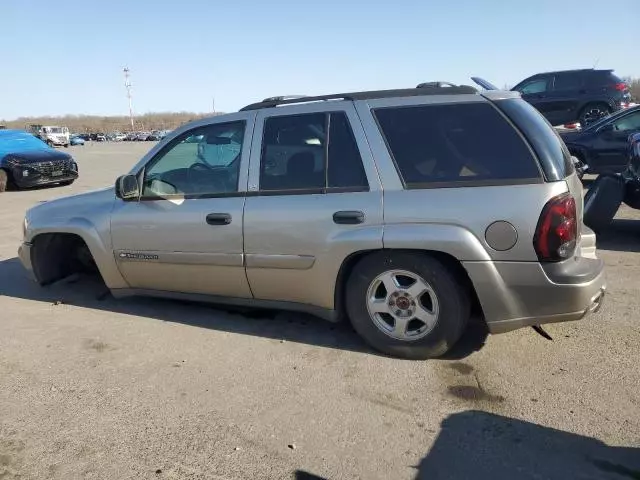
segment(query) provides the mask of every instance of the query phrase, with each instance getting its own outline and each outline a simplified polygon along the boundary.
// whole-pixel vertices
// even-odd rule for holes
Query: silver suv
[[[544,118],[516,93],[496,91],[479,93],[471,87],[424,83],[418,88],[297,98],[276,97],[245,107],[239,112],[196,121],[179,128],[153,148],[115,187],[47,202],[28,211],[20,259],[42,285],[94,266],[114,296],[147,295],[304,311],[334,321],[347,316],[364,340],[380,351],[409,359],[441,356],[459,340],[474,309],[483,316],[490,332],[499,333],[530,325],[580,319],[600,307],[605,292],[604,263],[595,256],[595,235],[582,224],[582,189],[565,146]]]

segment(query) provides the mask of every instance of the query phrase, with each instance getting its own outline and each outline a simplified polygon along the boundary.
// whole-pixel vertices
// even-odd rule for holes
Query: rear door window
[[[425,105],[408,107],[377,108],[374,113],[399,173],[407,188],[427,188],[431,186],[475,186],[508,183],[535,183],[541,181],[541,173],[531,150],[519,134],[490,103]]]
[[[554,78],[554,85],[553,89],[556,91],[562,91],[575,90],[579,89],[583,86],[584,80],[583,82],[584,77],[581,73],[573,72],[568,72],[566,73],[556,74]]]

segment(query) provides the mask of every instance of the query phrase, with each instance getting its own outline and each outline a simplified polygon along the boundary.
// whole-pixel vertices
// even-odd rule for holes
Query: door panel
[[[123,276],[132,288],[250,298],[251,294],[244,268],[243,239],[243,217],[251,140],[255,112],[241,112],[217,121],[205,120],[193,126],[182,129],[140,167],[138,175],[142,188],[140,201],[117,201],[112,214],[111,223],[112,244],[116,261]]]
[[[336,105],[298,105],[284,114],[275,109],[261,111],[257,116],[249,177],[249,192],[245,206],[245,251],[247,276],[255,298],[303,303],[329,309],[334,307],[335,282],[340,268],[345,258],[357,251],[383,248],[382,192],[369,147],[364,139],[364,133],[353,106],[342,104]],[[276,169],[270,164],[272,151],[285,152]],[[322,178],[323,188],[318,188],[317,178]],[[295,126],[298,116],[302,125]],[[305,129],[304,122],[309,122],[309,128]],[[261,156],[265,165],[261,169]]]
[[[326,308],[333,308],[335,280],[343,260],[355,251],[382,248],[382,191],[302,195],[264,196],[247,198],[245,210],[245,243],[247,275],[255,298],[307,303]],[[341,210],[357,210],[364,213],[365,221],[358,225],[334,224],[333,214]]]
[[[136,288],[243,297],[251,297],[243,265],[242,224],[244,197],[231,198],[187,199],[181,201],[161,200],[134,202],[118,202],[113,212],[111,226],[114,252],[120,271],[132,288]],[[206,217],[214,211],[231,215],[231,223],[223,225],[208,225]]]

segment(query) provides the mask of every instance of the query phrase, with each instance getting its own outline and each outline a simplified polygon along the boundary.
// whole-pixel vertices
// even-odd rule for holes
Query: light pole
[[[133,117],[132,98],[131,89],[130,74],[130,70],[125,66],[123,70],[125,81],[124,85],[127,91],[127,95],[129,106],[129,113],[130,119],[131,131],[134,131],[134,121]]]

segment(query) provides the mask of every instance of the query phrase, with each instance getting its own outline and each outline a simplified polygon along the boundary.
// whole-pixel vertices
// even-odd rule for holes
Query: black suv
[[[631,101],[629,86],[610,70],[582,69],[584,70],[570,70],[536,74],[522,81],[512,89],[521,93],[523,98],[539,110],[552,125],[561,125],[577,121],[586,126],[604,116],[620,109]]]

